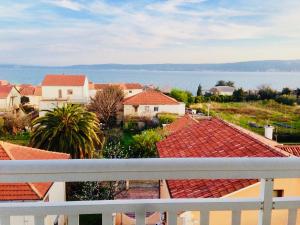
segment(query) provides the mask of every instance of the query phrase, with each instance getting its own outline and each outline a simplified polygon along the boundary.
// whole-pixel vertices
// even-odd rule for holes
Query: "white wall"
[[[41,96],[30,95],[26,97],[30,98],[29,99],[29,104],[36,107],[39,107],[41,98]]]
[[[124,105],[124,117],[129,116],[148,117],[154,117],[158,114],[156,113],[172,113],[180,115],[184,115],[185,113],[185,104],[183,103],[181,103],[177,105],[139,105],[138,108],[137,112],[135,112],[135,108],[131,105]],[[158,107],[158,111],[154,111],[155,106],[156,107]],[[146,109],[148,108],[149,110]]]
[[[0,101],[0,109],[5,109],[5,110],[9,109],[13,106],[19,106],[21,101],[21,97],[20,93],[15,89],[17,88],[12,88],[11,92],[8,94],[7,98],[1,98]],[[14,96],[13,101],[13,105],[11,101],[11,97],[12,97]]]

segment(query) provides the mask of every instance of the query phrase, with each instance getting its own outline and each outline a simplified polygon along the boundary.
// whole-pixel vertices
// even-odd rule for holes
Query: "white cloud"
[[[76,11],[80,11],[83,7],[84,6],[80,4],[71,0],[48,0],[50,1],[46,1],[50,4],[56,5],[56,6],[72,10]]]

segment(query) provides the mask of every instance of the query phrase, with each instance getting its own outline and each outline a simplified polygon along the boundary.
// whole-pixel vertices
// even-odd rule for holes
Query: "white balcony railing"
[[[257,198],[231,199],[227,198],[211,199],[176,199],[130,200],[89,201],[71,202],[4,202],[0,204],[1,225],[9,225],[10,216],[17,215],[35,215],[35,225],[43,225],[45,215],[67,215],[69,225],[78,225],[79,214],[102,214],[103,225],[112,225],[112,214],[116,212],[135,212],[137,225],[145,225],[146,212],[168,212],[168,225],[177,225],[177,213],[185,211],[200,211],[201,215],[200,225],[209,225],[209,211],[232,211],[232,224],[237,225],[241,223],[241,210],[259,210],[259,225],[270,225],[272,209],[287,209],[289,213],[288,218],[288,225],[296,225],[297,210],[300,206],[300,197],[292,197],[272,198],[273,180],[277,178],[300,178],[300,158],[294,158],[189,158],[187,159],[138,159],[116,160],[84,160],[30,161],[0,161],[0,182],[37,182],[60,181],[99,181],[128,180],[138,180],[187,179],[200,179],[204,178],[213,179],[225,178],[232,179],[261,179],[261,195]]]

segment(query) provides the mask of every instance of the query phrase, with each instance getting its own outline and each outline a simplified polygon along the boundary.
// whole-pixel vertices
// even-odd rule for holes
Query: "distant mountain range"
[[[0,64],[0,68],[20,68],[24,67],[29,68],[59,68],[82,69],[88,69],[111,70],[137,70],[160,71],[213,71],[236,72],[296,72],[300,72],[300,60],[266,60],[262,61],[252,61],[231,63],[209,64],[105,64],[83,65],[61,66],[28,66],[20,65],[4,64]]]

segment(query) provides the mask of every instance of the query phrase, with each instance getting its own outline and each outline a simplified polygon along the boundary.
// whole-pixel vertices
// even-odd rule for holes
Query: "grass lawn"
[[[300,106],[291,106],[283,105],[271,100],[272,101],[262,101],[250,102],[232,103],[234,102],[226,103],[222,103],[212,102],[210,108],[211,115],[219,117],[229,122],[233,123],[260,134],[264,134],[264,125],[270,124],[275,127],[275,133],[277,136],[279,142],[300,143]],[[192,105],[192,108],[199,109],[204,112],[207,112],[207,103],[198,104]]]
[[[19,145],[28,146],[30,137],[30,134],[28,133],[21,133],[23,134],[11,135],[6,135],[0,136],[0,140],[3,141]]]

